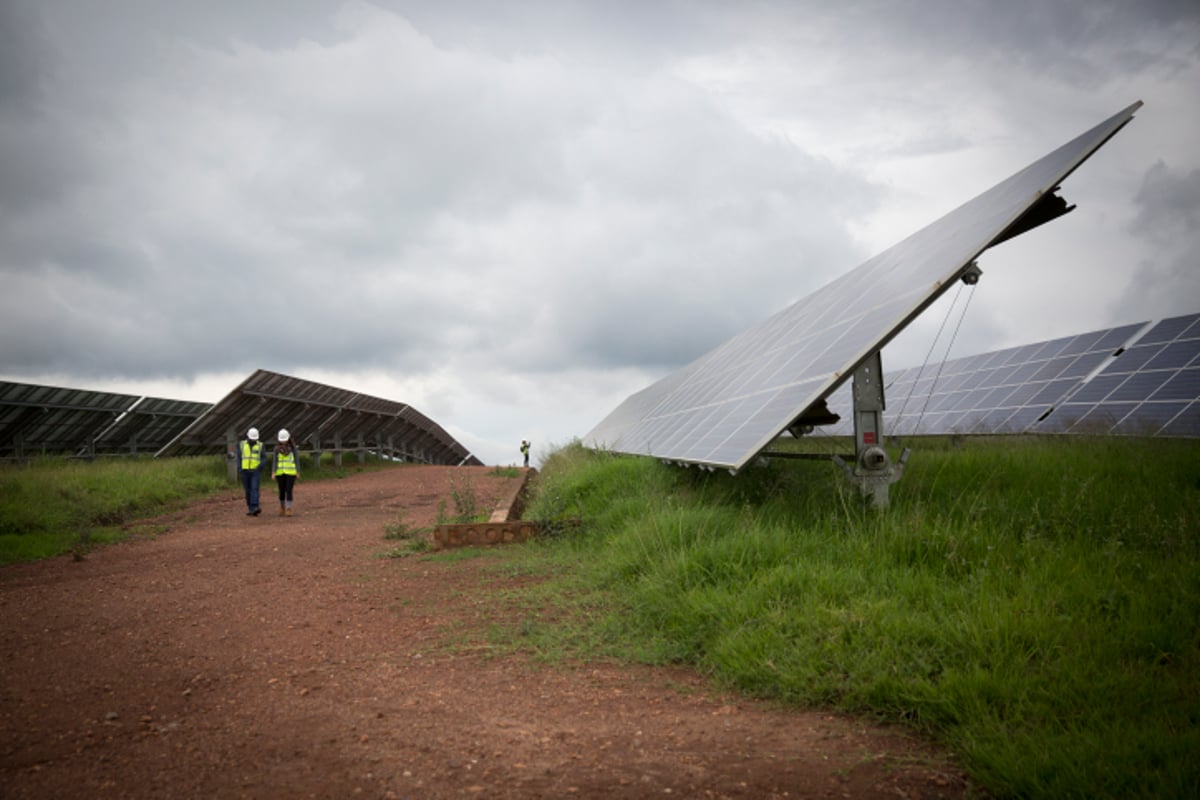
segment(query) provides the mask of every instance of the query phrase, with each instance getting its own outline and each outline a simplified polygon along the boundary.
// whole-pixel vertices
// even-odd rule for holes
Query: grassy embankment
[[[39,559],[88,549],[128,537],[123,525],[135,519],[148,517],[178,507],[188,500],[222,490],[241,491],[237,483],[227,480],[225,459],[219,456],[155,459],[147,457],[105,459],[91,463],[63,458],[43,457],[24,464],[0,464],[0,564]],[[342,469],[334,468],[331,454],[323,455],[321,469],[312,469],[311,456],[301,456],[301,469],[305,481],[344,477],[351,472],[394,466],[393,462],[382,462],[370,456],[363,466],[352,456],[344,460]],[[267,472],[263,472],[263,500],[273,500],[274,485]]]
[[[1000,797],[1200,797],[1200,444],[1185,441],[1011,440],[919,443],[888,510],[868,510],[829,463],[777,461],[735,476],[665,466],[651,459],[598,454],[569,445],[547,459],[528,518],[554,523],[562,534],[535,546],[488,553],[500,570],[546,575],[516,626],[492,632],[495,646],[532,649],[548,657],[614,657],[652,663],[691,663],[722,685],[801,707],[834,708],[913,726],[952,747],[982,787]]]

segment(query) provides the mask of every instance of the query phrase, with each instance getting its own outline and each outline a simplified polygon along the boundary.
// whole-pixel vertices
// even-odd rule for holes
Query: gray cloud
[[[1126,103],[1144,88],[1151,101],[1109,163],[1110,183],[1084,185],[1083,196],[1110,198],[1078,215],[1104,230],[1042,235],[1020,255],[1089,246],[1099,308],[1141,267],[1141,306],[1166,309],[1195,284],[1179,243],[1195,230],[1196,154],[1181,145],[1197,114],[1174,101],[1194,97],[1198,31],[1192,4],[993,4],[597,3],[249,2],[237,4],[122,0],[106,3],[9,1],[0,14],[0,374],[70,380],[193,380],[263,367],[298,374],[395,376],[417,398],[462,417],[438,421],[468,428],[481,419],[480,440],[565,437],[591,427],[613,399],[686,362],[846,271],[989,184]],[[1022,332],[1003,274],[988,263],[989,306],[981,299],[962,338],[985,349]],[[526,429],[499,435],[498,406]],[[1063,316],[1060,324],[1081,329],[1109,322]],[[551,417],[564,433],[528,429]]]
[[[1200,169],[1185,171],[1174,170],[1160,160],[1146,172],[1140,189],[1134,199],[1138,213],[1129,227],[1131,233],[1147,242],[1154,257],[1140,259],[1130,285],[1127,303],[1146,310],[1148,316],[1154,317],[1193,313],[1200,309],[1200,263],[1196,260],[1200,247]]]
[[[1164,162],[1158,160],[1145,174],[1142,185],[1134,199],[1138,212],[1131,226],[1131,231],[1138,235],[1161,241],[1184,237],[1200,235],[1200,169],[1193,169],[1185,173],[1170,169]]]

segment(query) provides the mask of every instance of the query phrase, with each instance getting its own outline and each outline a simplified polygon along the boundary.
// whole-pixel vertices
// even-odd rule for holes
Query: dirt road
[[[499,497],[507,480],[483,468],[413,467],[297,486],[297,517],[248,517],[234,490],[159,520],[156,535],[91,552],[85,557],[0,568],[0,798],[22,798],[927,798],[964,796],[967,787],[950,759],[895,730],[828,714],[782,710],[716,692],[691,671],[598,664],[545,666],[518,656],[486,657],[483,632],[489,624],[512,622],[491,590],[511,587],[475,560],[387,559],[384,528],[400,516],[412,526],[432,525],[440,501],[450,502],[450,475],[468,478],[482,504]]]

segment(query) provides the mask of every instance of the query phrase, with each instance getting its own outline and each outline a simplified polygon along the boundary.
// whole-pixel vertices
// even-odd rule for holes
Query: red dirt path
[[[507,481],[487,468],[410,467],[297,486],[297,517],[247,517],[239,494],[224,493],[157,521],[167,531],[71,558],[0,568],[0,798],[22,798],[961,798],[969,792],[960,772],[945,755],[896,729],[825,713],[783,710],[716,691],[690,670],[595,664],[546,666],[519,656],[485,657],[482,632],[489,624],[510,622],[492,590],[520,588],[471,560],[385,559],[384,527],[400,516],[413,527],[433,524],[440,500],[450,504],[450,475],[468,479],[482,503],[499,497]]]

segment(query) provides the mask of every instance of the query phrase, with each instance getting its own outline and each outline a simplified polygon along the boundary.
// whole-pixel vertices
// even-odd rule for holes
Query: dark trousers
[[[276,480],[279,490],[279,499],[281,503],[286,501],[290,503],[293,499],[293,491],[297,476],[290,474],[276,474]]]
[[[241,470],[240,472],[246,499],[248,510],[252,512],[259,509],[260,473],[258,470]]]

